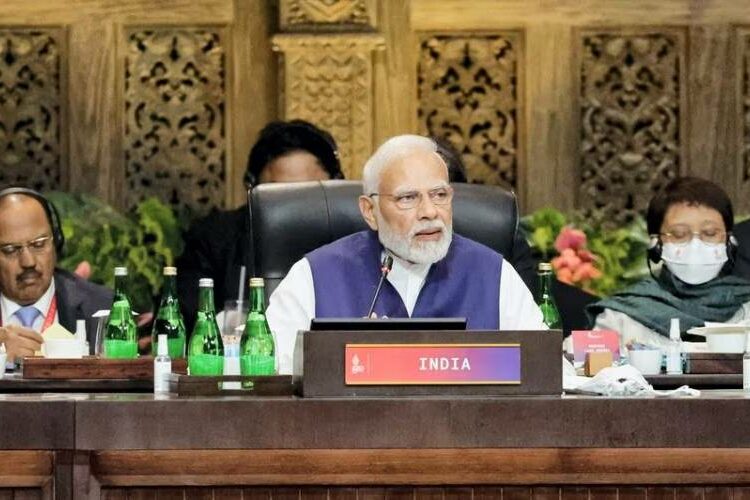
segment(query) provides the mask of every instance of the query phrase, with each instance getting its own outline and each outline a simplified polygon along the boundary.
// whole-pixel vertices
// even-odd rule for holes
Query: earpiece
[[[658,235],[651,235],[647,251],[648,262],[656,264],[660,262],[662,253],[662,242]],[[733,234],[729,233],[726,242],[726,248],[728,263],[731,267],[734,265],[739,244],[736,238]]]
[[[647,254],[648,261],[655,264],[660,262],[661,258],[662,250],[662,244],[661,240],[658,235],[651,235],[650,238],[648,247]]]
[[[62,257],[62,253],[64,246],[64,237],[61,226],[59,214],[54,205],[45,197],[40,193],[31,189],[19,187],[12,187],[0,190],[0,198],[14,194],[21,194],[35,199],[40,202],[46,214],[51,228],[54,245],[58,258]]]

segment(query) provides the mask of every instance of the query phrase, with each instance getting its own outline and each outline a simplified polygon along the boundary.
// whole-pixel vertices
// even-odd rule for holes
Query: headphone
[[[51,228],[52,236],[58,259],[62,254],[64,243],[64,237],[61,226],[59,213],[53,204],[39,192],[31,189],[19,187],[10,187],[0,191],[0,199],[6,196],[17,194],[30,197],[38,201],[42,206],[44,210]]]
[[[651,235],[647,251],[647,262],[650,268],[651,263],[658,264],[661,260],[663,247],[663,243],[658,235]],[[726,240],[726,250],[728,259],[727,263],[730,267],[734,265],[739,245],[737,240],[733,234],[729,233]]]
[[[249,159],[244,178],[245,186],[254,187],[259,183],[259,179],[251,170],[251,164],[259,159],[253,157],[255,152],[257,156],[260,152],[256,150],[259,144],[266,142],[273,143],[275,137],[286,133],[297,135],[305,145],[290,145],[289,149],[281,154],[269,159],[267,163],[286,154],[296,151],[306,151],[317,157],[326,172],[334,179],[344,179],[341,169],[339,152],[333,136],[325,130],[319,128],[313,124],[302,120],[292,120],[288,122],[273,122],[269,124],[260,132],[260,136],[251,150]],[[322,151],[314,152],[314,146],[322,146]],[[334,171],[330,172],[328,167],[329,163]],[[261,173],[266,165],[260,169]]]

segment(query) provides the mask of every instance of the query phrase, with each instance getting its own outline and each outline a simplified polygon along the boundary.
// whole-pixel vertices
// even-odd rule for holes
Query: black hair
[[[437,146],[437,153],[446,163],[448,169],[449,179],[450,183],[464,183],[468,182],[467,171],[460,154],[449,140],[442,137],[433,136],[431,137]]]
[[[315,156],[331,179],[343,179],[337,147],[334,139],[331,134],[306,121],[297,119],[289,121],[275,121],[268,124],[262,129],[256,142],[250,152],[244,180],[247,188],[258,185],[263,169],[275,159],[295,151],[306,151]]]
[[[668,183],[659,193],[652,198],[648,206],[646,219],[648,233],[653,235],[659,233],[666,213],[670,206],[680,203],[686,203],[690,205],[700,205],[714,209],[721,214],[727,232],[732,232],[734,220],[732,204],[730,198],[722,188],[713,182],[697,177],[686,176],[677,178]]]

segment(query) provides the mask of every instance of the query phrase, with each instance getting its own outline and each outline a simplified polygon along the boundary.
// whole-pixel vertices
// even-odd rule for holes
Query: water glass
[[[221,331],[225,352],[225,357],[239,357],[239,343],[244,329],[248,311],[248,305],[247,301],[231,300],[227,300],[223,311],[223,320],[221,324]]]

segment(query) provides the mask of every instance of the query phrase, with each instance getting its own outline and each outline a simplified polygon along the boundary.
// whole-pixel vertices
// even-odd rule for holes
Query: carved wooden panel
[[[519,161],[518,148],[519,134],[518,69],[521,36],[517,33],[509,32],[500,34],[468,36],[429,36],[421,41],[418,75],[419,101],[418,115],[424,133],[448,139],[462,155],[471,182],[502,185],[516,188]]]
[[[684,37],[678,32],[663,31],[658,33],[648,32],[615,33],[583,32],[580,39],[581,53],[580,78],[580,149],[581,187],[579,205],[592,213],[615,222],[626,221],[645,207],[655,191],[680,173],[682,129],[681,125],[683,78]]]
[[[372,67],[372,52],[384,46],[382,38],[375,35],[329,35],[325,36],[299,35],[277,35],[274,39],[274,49],[283,52],[284,66],[283,114],[285,119],[305,119],[329,131],[337,142],[343,172],[347,179],[360,178],[362,167],[373,150]]]
[[[290,30],[321,27],[329,29],[341,29],[374,28],[375,24],[377,4],[375,0],[280,0],[280,26],[282,30]]]
[[[61,175],[65,158],[61,126],[64,106],[62,100],[64,77],[62,67],[62,29],[42,29],[0,28],[0,186],[25,185],[42,191],[61,188]]]
[[[223,205],[227,149],[225,123],[226,84],[225,53],[223,30],[216,28],[164,28],[131,29],[126,32],[126,47],[124,88],[125,94],[125,174],[127,190],[126,204],[129,208],[147,196],[156,196],[169,203],[182,214],[203,214],[213,207]]]

